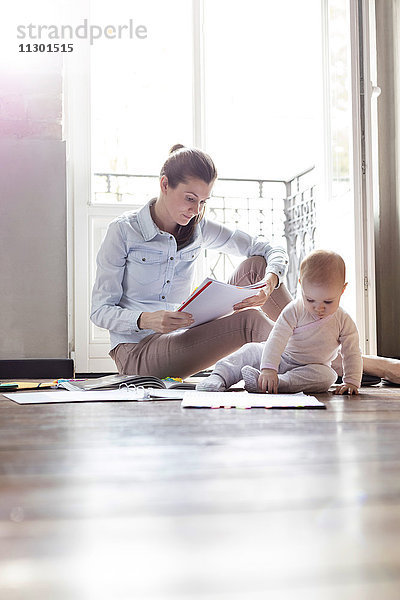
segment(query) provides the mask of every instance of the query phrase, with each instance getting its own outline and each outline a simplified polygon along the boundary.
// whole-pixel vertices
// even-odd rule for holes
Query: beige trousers
[[[109,353],[114,360],[120,374],[154,375],[161,378],[170,376],[185,378],[214,364],[222,358],[230,354],[248,342],[258,342],[267,339],[274,322],[284,307],[291,301],[291,296],[283,283],[279,288],[275,289],[261,310],[255,309],[246,309],[227,316],[189,329],[176,331],[166,334],[156,333],[148,336],[136,344],[120,344]],[[229,283],[240,285],[249,285],[259,281],[265,276],[266,262],[262,256],[254,256],[243,261],[229,279]]]

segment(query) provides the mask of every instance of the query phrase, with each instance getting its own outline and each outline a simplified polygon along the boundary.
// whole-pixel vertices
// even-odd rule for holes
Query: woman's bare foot
[[[400,360],[390,358],[371,355],[365,355],[363,358],[363,371],[368,374],[377,376],[396,384],[400,384]]]

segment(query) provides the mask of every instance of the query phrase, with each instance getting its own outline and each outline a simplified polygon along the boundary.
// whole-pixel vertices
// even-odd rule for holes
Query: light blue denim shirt
[[[192,242],[179,251],[174,236],[159,229],[153,221],[150,212],[150,206],[155,200],[154,198],[137,212],[132,211],[123,214],[111,222],[97,256],[97,273],[92,295],[91,319],[97,326],[110,330],[111,349],[122,343],[135,343],[155,332],[149,329],[140,330],[137,323],[141,313],[159,310],[175,310],[192,291],[195,262],[203,248],[221,250],[225,253],[247,257],[257,255],[265,256],[267,264],[267,272],[276,273],[280,284],[287,271],[288,259],[286,251],[278,246],[274,248],[264,241],[260,241],[239,230],[232,230],[223,225],[205,218],[196,226]]]

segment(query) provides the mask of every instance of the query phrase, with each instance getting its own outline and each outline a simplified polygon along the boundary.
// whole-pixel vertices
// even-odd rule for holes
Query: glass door
[[[323,162],[321,186],[322,190],[318,213],[317,245],[339,252],[346,261],[348,286],[343,297],[342,305],[356,321],[360,334],[360,344],[365,353],[376,353],[373,196],[377,193],[377,172],[374,157],[377,142],[375,122],[376,100],[371,79],[374,75],[374,53],[373,18],[368,0],[322,0],[323,81]]]

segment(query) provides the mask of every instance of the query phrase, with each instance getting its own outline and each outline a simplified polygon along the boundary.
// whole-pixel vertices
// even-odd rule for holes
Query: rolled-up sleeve
[[[132,310],[119,306],[123,293],[123,283],[127,254],[126,243],[120,229],[120,224],[117,220],[110,224],[97,256],[97,272],[92,294],[91,320],[95,325],[113,332],[123,334],[130,334],[139,331],[137,322],[142,311]]]
[[[205,219],[202,225],[202,229],[204,246],[211,249],[220,250],[226,253],[241,256],[263,256],[267,263],[266,273],[273,273],[277,275],[279,281],[278,286],[282,283],[288,268],[288,255],[285,249],[279,246],[272,246],[266,241],[259,238],[255,238],[240,230],[233,230],[221,224],[211,221]]]

